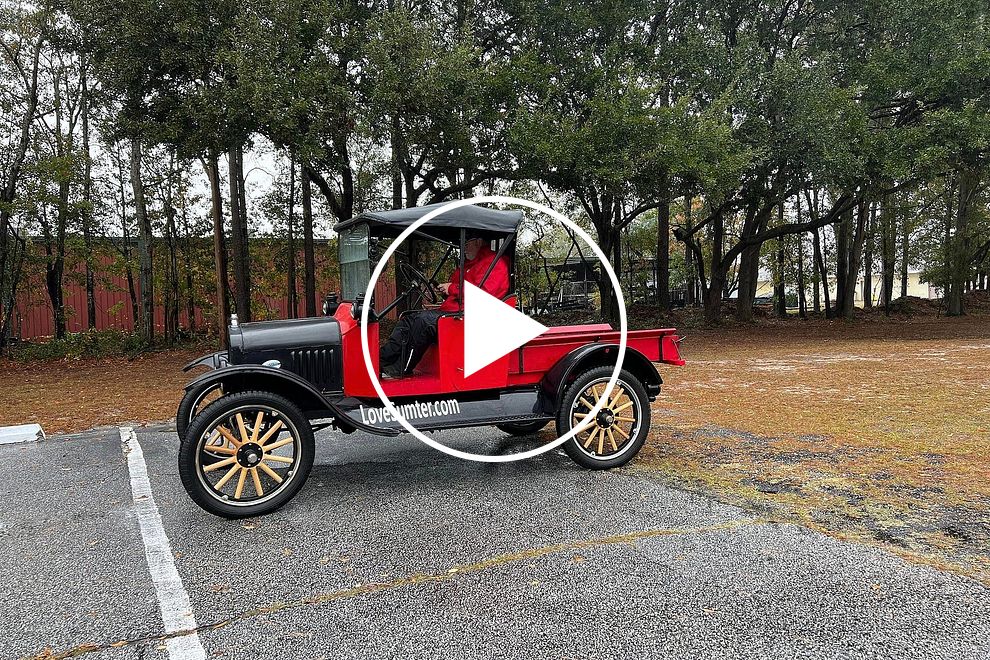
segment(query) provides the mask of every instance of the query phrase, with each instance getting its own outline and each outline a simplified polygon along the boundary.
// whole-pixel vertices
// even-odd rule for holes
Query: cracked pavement
[[[192,603],[201,642],[210,658],[467,657],[928,658],[990,658],[990,591],[976,581],[907,562],[880,549],[846,543],[800,527],[758,520],[752,513],[669,487],[630,471],[586,472],[559,453],[503,465],[466,463],[435,452],[410,437],[390,438],[322,433],[317,438],[317,460],[307,485],[290,505],[268,517],[238,521],[215,518],[197,508],[183,491],[175,469],[176,438],[170,429],[137,429],[154,493],[179,574]],[[0,657],[168,658],[162,621],[133,508],[127,467],[116,428],[29,445],[0,447],[0,478],[6,484],[0,506],[0,612],[6,633],[0,639]],[[443,432],[436,438],[460,448],[492,452],[518,450],[519,442],[488,428]]]

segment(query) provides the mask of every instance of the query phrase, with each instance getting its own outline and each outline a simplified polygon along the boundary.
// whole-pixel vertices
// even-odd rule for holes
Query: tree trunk
[[[287,222],[287,249],[288,253],[287,274],[287,293],[288,315],[290,319],[298,318],[298,309],[296,271],[296,255],[294,214],[295,192],[295,165],[294,154],[290,152],[289,164],[290,168],[289,177],[289,196]]]
[[[873,249],[876,219],[876,204],[874,203],[869,205],[868,218],[864,248],[864,276],[863,280],[862,293],[864,309],[872,309],[873,305],[872,291],[873,287],[872,277],[873,271]]]
[[[215,151],[211,151],[204,165],[210,186],[211,194],[211,212],[213,223],[213,234],[214,258],[216,285],[216,308],[218,327],[218,332],[221,348],[225,348],[229,345],[228,328],[228,321],[230,313],[230,307],[228,295],[228,275],[227,258],[224,231],[224,219],[222,205],[222,195],[219,170],[218,157]]]
[[[798,236],[797,249],[797,277],[798,297],[799,317],[803,319],[807,319],[807,309],[806,286],[804,267],[803,240],[803,234]]]
[[[50,249],[48,254],[49,258],[46,267],[46,286],[52,307],[55,335],[56,340],[64,338],[66,333],[66,318],[63,287],[65,255],[65,245],[68,217],[68,209],[70,186],[68,176],[63,174],[60,178],[59,185],[56,234],[54,241],[54,250]]]
[[[722,269],[720,265],[715,265],[711,273],[707,288],[704,292],[703,297],[703,303],[704,307],[703,314],[706,324],[711,325],[719,325],[721,322],[721,309],[723,294],[723,288],[725,284],[726,276],[726,272]]]
[[[907,213],[902,213],[902,234],[900,271],[901,289],[901,297],[906,297],[908,293],[909,246],[910,238],[910,223]]]
[[[845,274],[845,283],[840,310],[841,315],[845,318],[853,318],[856,287],[861,264],[868,210],[869,205],[864,197],[861,196],[855,216],[855,226],[850,227],[850,233],[849,254],[846,262],[847,270]]]
[[[704,309],[703,313],[706,324],[717,325],[721,323],[721,308],[723,291],[727,277],[727,266],[722,264],[722,258],[724,234],[724,219],[720,212],[712,219],[711,230],[712,247],[711,254],[711,271],[707,285],[702,278],[701,283],[704,302]]]
[[[806,282],[805,280],[803,247],[804,233],[797,235],[797,276],[799,315],[803,320],[807,318]],[[802,221],[802,211],[800,194],[796,198],[796,220],[799,225]]]
[[[756,293],[758,287],[760,254],[762,249],[762,244],[756,244],[745,248],[741,251],[738,277],[738,288],[736,301],[735,318],[741,322],[748,322],[753,320],[753,306]],[[755,235],[765,230],[769,221],[770,211],[764,212],[759,215],[756,201],[747,208],[747,216],[743,230],[743,238]],[[725,264],[726,274],[731,264]],[[726,290],[725,295],[730,295]]]
[[[173,187],[174,157],[170,162],[170,172],[166,182],[168,190],[165,206],[167,245],[169,252],[168,266],[169,272],[169,303],[167,311],[168,341],[174,344],[178,341],[179,327],[180,281],[178,268],[177,245],[176,210],[174,206]]]
[[[775,313],[780,318],[787,318],[786,295],[786,285],[784,275],[786,259],[785,248],[785,239],[782,237],[777,240],[777,247],[775,257],[775,269],[776,279],[774,289],[774,295]]]
[[[196,309],[195,293],[192,269],[192,234],[189,223],[188,214],[188,202],[186,186],[182,186],[180,190],[182,205],[182,222],[184,235],[183,266],[185,277],[186,301],[187,322],[191,333],[195,333],[197,324],[195,315]]]
[[[245,198],[243,188],[243,154],[241,145],[233,145],[228,151],[229,201],[231,209],[231,257],[235,287],[235,308],[240,322],[251,322],[251,291],[250,262],[246,221]]]
[[[880,231],[882,283],[882,302],[885,313],[889,317],[890,311],[890,305],[893,295],[895,272],[897,227],[892,195],[887,193],[880,202],[880,213],[879,217]]]
[[[819,229],[815,229],[813,233],[814,259],[818,274],[818,280],[822,288],[825,313],[826,318],[832,318],[832,313],[828,277],[828,272]],[[816,288],[816,311],[818,311],[817,290]]]
[[[694,262],[694,253],[690,246],[685,245],[685,259],[686,281],[685,305],[693,307],[698,304],[697,290],[698,286],[698,282],[696,266]],[[688,232],[692,229],[693,223],[692,213],[693,199],[690,195],[685,195],[684,216],[685,228]]]
[[[852,222],[852,210],[842,214],[835,226],[836,252],[836,291],[835,312],[837,316],[842,316],[846,307],[845,301],[847,288],[849,249],[849,242],[850,226]]]
[[[391,124],[391,133],[390,137],[391,147],[391,166],[390,170],[392,193],[392,209],[401,209],[403,206],[403,184],[400,139],[400,132],[401,128],[398,113],[392,115]]]
[[[302,173],[301,189],[303,213],[304,251],[304,288],[305,310],[307,317],[316,317],[316,288],[315,265],[314,236],[310,179],[308,167],[304,166]]]
[[[670,287],[670,198],[670,182],[666,176],[661,184],[660,192],[662,199],[658,208],[657,235],[657,265],[656,282],[658,301],[658,305],[661,311],[667,311],[671,308]]]
[[[787,318],[786,299],[785,267],[786,257],[785,253],[786,243],[786,237],[782,236],[777,241],[774,296],[776,315],[780,318]],[[784,203],[782,202],[778,207],[778,225],[784,224]]]
[[[94,261],[92,233],[92,163],[90,149],[89,122],[89,93],[87,75],[87,63],[85,55],[81,55],[80,67],[82,142],[84,170],[83,179],[83,205],[81,211],[81,223],[84,243],[85,257],[85,285],[87,305],[87,328],[91,330],[96,328],[96,319]]]
[[[963,299],[965,286],[970,277],[972,256],[971,252],[970,217],[973,213],[979,182],[979,173],[971,167],[965,167],[959,171],[959,183],[953,235],[950,242],[950,249],[947,254],[948,291],[946,297],[947,315],[956,316],[965,314]]]
[[[618,310],[619,305],[616,293],[610,279],[602,270],[601,281],[606,287],[602,292],[601,305],[604,320],[608,322],[616,321],[619,317]],[[610,238],[600,245],[607,256],[611,254],[612,265],[620,284],[623,265],[621,250],[621,231],[610,227]],[[630,301],[625,301],[627,308]]]
[[[31,57],[31,64],[29,82],[25,94],[26,101],[24,113],[19,120],[17,145],[7,156],[8,167],[0,194],[0,306],[4,313],[0,328],[0,349],[5,345],[10,332],[13,309],[16,303],[16,293],[22,271],[25,243],[24,239],[17,235],[17,231],[10,222],[13,203],[17,196],[17,187],[25,159],[31,143],[31,128],[35,120],[39,98],[39,79],[40,55],[45,35],[38,36]]]
[[[151,222],[147,210],[144,187],[141,170],[142,162],[142,146],[139,137],[131,140],[131,183],[133,192],[138,230],[139,269],[140,273],[141,335],[147,345],[153,344],[155,331],[154,308],[153,259],[153,238]]]

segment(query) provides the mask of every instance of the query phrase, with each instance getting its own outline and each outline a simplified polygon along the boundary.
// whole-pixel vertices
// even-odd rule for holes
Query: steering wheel
[[[401,280],[408,282],[412,285],[405,295],[410,296],[409,307],[414,307],[420,303],[425,299],[429,304],[434,305],[438,304],[442,301],[438,293],[436,286],[427,276],[410,264],[406,262],[399,262],[396,267],[401,276]],[[413,299],[414,294],[417,298]]]

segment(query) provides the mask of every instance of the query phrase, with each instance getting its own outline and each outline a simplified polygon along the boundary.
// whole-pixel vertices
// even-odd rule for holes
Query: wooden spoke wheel
[[[562,399],[557,421],[558,435],[577,429],[573,438],[564,443],[563,447],[570,457],[584,467],[592,469],[607,469],[624,465],[636,455],[647,437],[650,424],[649,402],[644,388],[637,378],[623,369],[610,393],[605,391],[613,369],[607,366],[592,369],[582,374],[567,388]],[[601,400],[604,404],[592,419],[587,416]]]
[[[189,426],[193,419],[209,405],[225,395],[222,385],[218,384],[205,390],[184,396],[178,407],[176,414],[176,430],[180,439],[184,439]]]
[[[183,483],[192,498],[207,511],[226,517],[245,517],[268,513],[282,506],[302,487],[312,465],[314,451],[312,430],[301,411],[284,397],[264,392],[244,392],[224,397],[207,406],[191,423],[180,447],[179,468]]]

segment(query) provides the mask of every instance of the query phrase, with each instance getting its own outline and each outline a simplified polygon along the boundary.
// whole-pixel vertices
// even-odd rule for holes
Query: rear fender
[[[204,392],[221,384],[225,393],[240,391],[259,390],[282,395],[292,401],[311,417],[321,416],[334,417],[334,423],[345,431],[362,430],[382,435],[382,430],[354,420],[348,416],[332,401],[310,383],[300,376],[292,372],[262,365],[250,364],[223,367],[203,374],[185,386],[185,397],[198,397]]]
[[[614,367],[618,353],[618,346],[614,344],[589,344],[573,350],[558,361],[547,373],[541,382],[540,397],[544,412],[548,414],[555,414],[566,387],[582,373],[592,368],[603,366]],[[662,380],[654,364],[639,351],[627,347],[622,368],[637,377],[642,383],[650,400],[654,400],[660,392]]]

